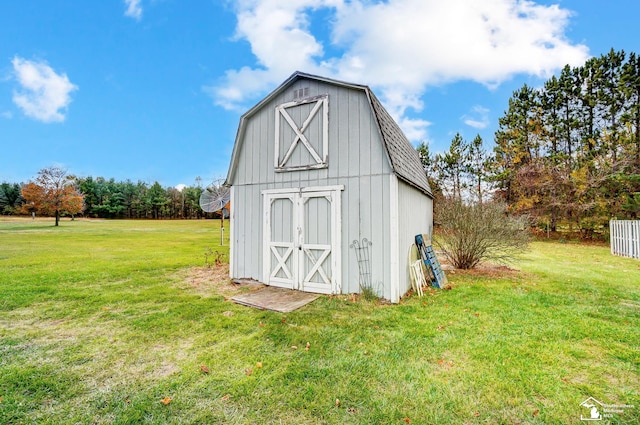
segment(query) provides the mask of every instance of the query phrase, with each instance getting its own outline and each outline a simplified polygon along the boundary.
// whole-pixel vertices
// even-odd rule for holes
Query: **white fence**
[[[610,220],[610,232],[611,254],[634,258],[640,258],[640,220]]]

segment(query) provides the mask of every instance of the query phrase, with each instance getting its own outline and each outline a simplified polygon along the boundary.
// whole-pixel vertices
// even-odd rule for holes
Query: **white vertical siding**
[[[342,197],[340,192],[336,192],[332,200],[331,209],[332,207],[331,216],[336,219],[335,226],[332,227],[332,231],[331,240],[334,246],[343,247],[342,238],[341,202]],[[332,270],[342,270],[342,263],[341,256],[333,249],[331,254]],[[338,292],[342,293],[342,276],[332,276],[332,287],[337,289]]]
[[[235,220],[235,210],[233,207],[230,209],[229,220],[229,239],[230,243],[229,254],[229,277],[232,278],[234,277],[235,264],[234,261],[234,252],[235,244],[234,240]],[[230,191],[230,205],[235,207],[235,188],[231,186]]]
[[[362,241],[363,237],[370,241],[371,283],[380,296],[395,301],[409,288],[405,265],[409,241],[418,233],[429,232],[431,224],[431,201],[420,192],[396,178],[392,171],[364,91],[308,80],[299,80],[247,119],[236,162],[237,169],[230,182],[233,186],[231,262],[231,273],[234,278],[263,279],[263,197],[261,193],[265,190],[344,185],[339,204],[341,215],[341,253],[334,260],[342,267],[341,285],[343,293],[359,292],[359,273],[355,250],[348,246],[355,240]],[[298,171],[276,172],[274,166],[275,148],[275,107],[279,104],[291,101],[293,90],[309,86],[309,97],[328,93],[329,117],[328,167],[323,169]],[[429,209],[429,213],[415,222],[416,211]],[[392,223],[395,223],[396,241],[392,240]],[[302,155],[294,159],[301,162],[305,159]]]
[[[363,236],[360,235],[360,217],[362,213],[361,204],[361,186],[357,180],[347,178],[343,195],[342,220],[344,239],[342,254],[343,262],[343,291],[346,293],[359,292],[358,283],[359,275],[355,250],[348,246],[355,240],[360,240]],[[370,238],[370,235],[365,236]]]
[[[400,296],[400,291],[399,272],[400,266],[399,243],[400,226],[399,219],[399,206],[398,202],[399,194],[399,186],[398,179],[393,173],[390,177],[390,190],[389,194],[390,208],[389,222],[390,234],[390,257],[389,255],[390,270],[389,289],[390,295],[389,299],[395,303],[399,302]]]
[[[349,245],[356,239],[360,245],[363,239],[367,239],[371,244],[368,249],[370,260],[371,285],[373,290],[386,299],[391,299],[391,290],[389,285],[392,277],[389,260],[391,256],[390,213],[392,205],[389,201],[390,191],[390,174],[377,174],[348,178],[343,198],[343,234],[346,238],[342,240],[346,251],[343,251],[343,267],[348,267],[348,273],[343,282],[344,293],[360,292],[360,278],[356,250]]]
[[[411,287],[408,259],[409,250],[414,241],[415,235],[420,234],[428,234],[431,238],[433,229],[433,200],[425,196],[418,190],[406,183],[400,180],[398,186],[398,220],[399,222],[398,253],[400,259],[399,276],[399,286],[401,295],[407,292]]]

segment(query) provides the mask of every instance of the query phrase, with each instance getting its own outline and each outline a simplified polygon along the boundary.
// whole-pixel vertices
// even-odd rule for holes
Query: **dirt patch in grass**
[[[261,289],[264,285],[257,283],[250,283],[246,282],[240,283],[234,283],[229,277],[229,264],[222,264],[220,265],[213,265],[210,267],[196,267],[188,269],[183,274],[181,281],[181,289],[186,290],[204,297],[208,297],[220,295],[227,299],[236,295]]]
[[[459,275],[479,276],[497,278],[506,277],[510,277],[521,273],[521,271],[503,264],[481,263],[472,269],[465,270],[455,268],[441,251],[436,251],[443,270],[446,274]]]
[[[632,300],[631,300],[624,299],[620,301],[620,305],[633,309],[640,310],[640,302]]]
[[[483,263],[470,270],[456,269],[449,265],[443,265],[446,274],[451,275],[459,275],[478,276],[496,278],[514,277],[513,276],[523,273],[520,270],[503,265]]]

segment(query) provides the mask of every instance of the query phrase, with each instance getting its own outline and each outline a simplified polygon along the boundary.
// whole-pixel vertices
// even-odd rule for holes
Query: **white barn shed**
[[[230,259],[230,276],[234,279],[253,279],[269,285],[325,294],[359,293],[361,279],[366,278],[377,295],[396,303],[411,287],[407,255],[417,233],[431,234],[433,219],[433,196],[418,155],[399,127],[367,86],[297,72],[241,117],[226,181],[231,188]],[[355,241],[364,248],[357,252]]]

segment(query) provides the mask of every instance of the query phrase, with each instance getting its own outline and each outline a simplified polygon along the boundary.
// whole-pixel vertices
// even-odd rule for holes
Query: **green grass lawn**
[[[228,250],[219,246],[219,221],[63,221],[57,229],[51,221],[0,219],[0,424],[110,424],[114,423],[221,424],[576,424],[590,412],[579,404],[590,396],[606,404],[635,405],[601,423],[640,423],[640,261],[611,256],[607,247],[535,242],[530,253],[515,265],[519,272],[496,268],[480,272],[451,272],[452,291],[430,291],[424,298],[407,297],[397,306],[351,299],[346,296],[322,297],[303,309],[285,315],[238,306],[224,297],[250,288],[236,288],[224,280],[224,267],[204,268],[206,250]]]

